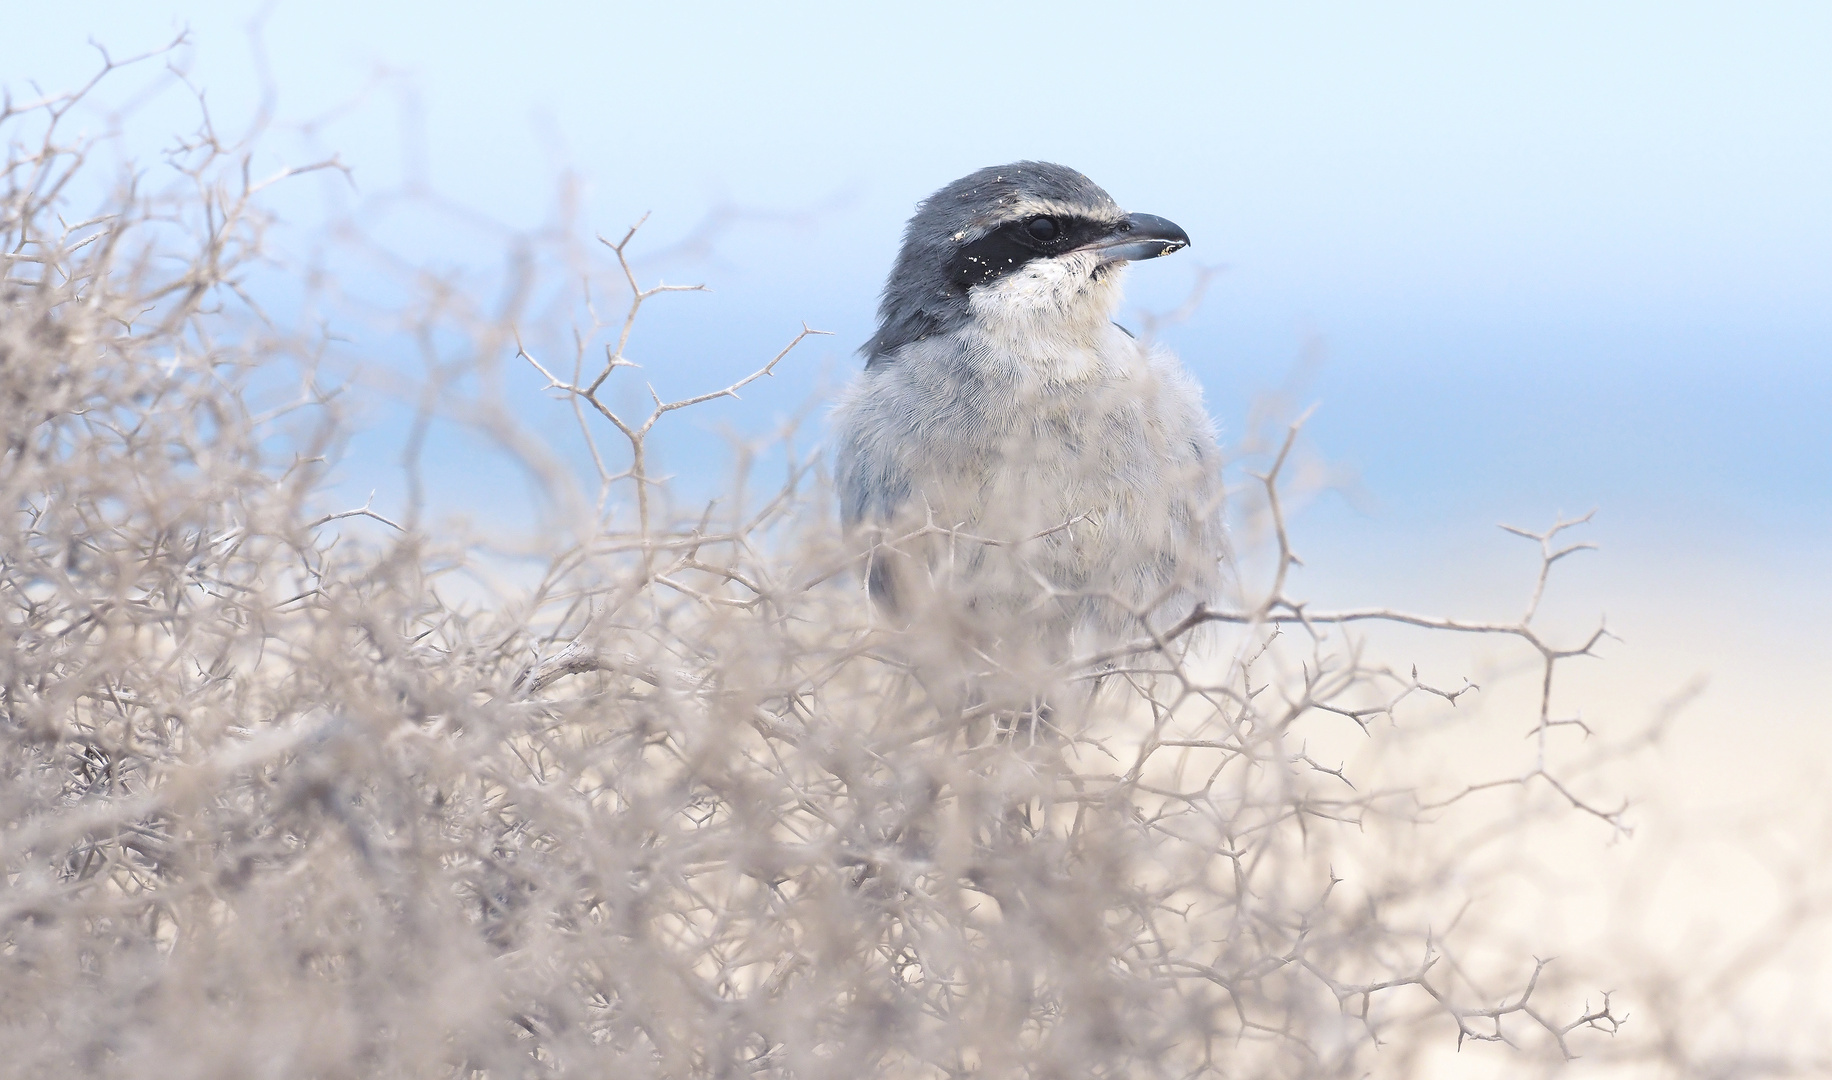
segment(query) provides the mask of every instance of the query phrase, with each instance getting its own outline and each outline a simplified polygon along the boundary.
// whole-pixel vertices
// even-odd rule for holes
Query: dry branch
[[[1591,815],[1622,831],[1625,812],[1586,794],[1602,763],[1646,745],[1599,727],[1582,763],[1567,752],[1592,732],[1550,712],[1555,674],[1600,642],[1552,643],[1533,623],[1576,520],[1533,534],[1542,561],[1521,619],[1494,623],[1373,609],[1318,610],[1290,591],[1295,555],[1280,493],[1303,420],[1291,424],[1256,483],[1274,526],[1271,579],[1236,611],[1197,609],[1158,632],[1042,670],[1003,671],[995,648],[961,649],[949,626],[884,627],[857,584],[864,551],[837,534],[816,458],[793,454],[781,489],[677,515],[647,453],[664,417],[738,392],[778,369],[811,328],[731,385],[622,415],[603,400],[648,299],[697,287],[640,284],[629,249],[638,227],[605,244],[631,300],[619,319],[601,320],[570,235],[530,255],[497,306],[405,261],[380,264],[430,294],[400,313],[429,359],[408,461],[432,423],[481,416],[557,506],[596,505],[591,530],[542,530],[510,573],[496,537],[441,534],[417,513],[331,499],[325,480],[347,427],[312,366],[333,347],[316,327],[280,328],[246,302],[239,277],[264,251],[263,187],[306,170],[251,180],[247,153],[204,123],[173,152],[163,188],[140,176],[100,207],[70,205],[93,146],[62,134],[84,91],[0,110],[0,131],[37,124],[0,173],[0,486],[11,521],[0,556],[0,1074],[725,1077],[1342,1077],[1405,1072],[1422,1047],[1492,1041],[1517,1047],[1509,1067],[1555,1069],[1621,1026],[1615,998],[1486,930],[1482,876],[1537,824]],[[1536,722],[1519,769],[1450,777],[1444,791],[1370,770],[1358,754],[1477,729],[1489,690],[1431,677],[1349,632],[1373,624],[1510,640],[1538,663]],[[513,356],[562,393],[585,439],[588,469],[528,462],[543,440],[458,394],[464,375]],[[916,659],[948,650],[1065,708],[937,710]],[[1078,518],[1014,543],[935,522],[876,544],[955,551],[1045,541]],[[255,390],[287,363],[306,392],[264,409]],[[574,351],[570,377],[537,359],[553,341]],[[1518,801],[1493,815],[1468,796],[1500,787]],[[598,448],[606,424],[629,448],[621,469]],[[500,584],[448,601],[456,577]]]

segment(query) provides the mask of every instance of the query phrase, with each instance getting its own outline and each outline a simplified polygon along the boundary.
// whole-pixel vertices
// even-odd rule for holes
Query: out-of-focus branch
[[[651,385],[648,389],[654,408],[641,422],[626,421],[602,401],[598,393],[617,368],[638,366],[625,353],[643,303],[657,295],[670,292],[704,291],[704,285],[658,285],[645,289],[640,286],[625,250],[647,218],[647,214],[614,243],[600,235],[599,241],[614,253],[632,298],[613,344],[605,345],[605,363],[588,384],[562,380],[547,369],[518,340],[518,353],[548,381],[548,388],[561,390],[592,407],[624,437],[629,446],[631,464],[624,473],[606,476],[594,442],[591,451],[605,485],[628,478],[635,487],[639,535],[646,545],[652,537],[649,491],[655,480],[649,476],[647,465],[647,438],[657,421],[668,413],[723,398],[738,398],[740,390],[761,378],[772,375],[777,365],[807,337],[828,334],[806,326],[779,352],[758,369],[722,389],[664,403]],[[576,335],[582,348],[584,335]]]

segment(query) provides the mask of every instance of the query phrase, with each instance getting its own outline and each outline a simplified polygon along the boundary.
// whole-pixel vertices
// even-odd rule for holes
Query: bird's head
[[[1189,236],[1173,222],[1147,214],[1126,214],[1103,189],[1075,170],[1040,161],[985,168],[947,185],[922,202],[906,228],[903,245],[882,297],[879,330],[863,350],[875,364],[913,341],[959,329],[971,321],[1020,333],[1065,324],[1106,325],[1118,301],[1118,270],[1125,262],[1160,257],[1189,246]]]

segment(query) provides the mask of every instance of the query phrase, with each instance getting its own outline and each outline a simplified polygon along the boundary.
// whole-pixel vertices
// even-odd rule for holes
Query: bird
[[[927,620],[971,641],[968,650],[1009,660],[1025,650],[1048,665],[1081,650],[1161,628],[1216,596],[1225,559],[1221,453],[1199,384],[1169,351],[1139,340],[1114,321],[1126,264],[1170,255],[1191,245],[1186,231],[1163,217],[1124,211],[1104,189],[1076,170],[1039,160],[980,169],[941,188],[917,205],[883,290],[876,331],[860,350],[866,362],[834,407],[835,477],[843,528],[867,550],[866,586],[877,609],[908,624]]]

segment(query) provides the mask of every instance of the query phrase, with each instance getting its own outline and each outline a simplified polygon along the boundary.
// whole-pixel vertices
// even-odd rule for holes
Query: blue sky
[[[798,4],[440,4],[277,0],[261,31],[283,124],[319,117],[370,88],[357,106],[316,129],[312,140],[341,152],[365,192],[387,190],[411,170],[452,199],[519,226],[544,220],[563,169],[585,181],[584,225],[611,233],[648,211],[654,250],[686,235],[716,206],[747,208],[706,257],[654,270],[712,286],[711,295],[673,298],[644,323],[646,370],[667,393],[719,385],[777,349],[804,322],[833,331],[760,391],[708,418],[754,431],[851,370],[905,216],[926,192],[977,166],[1032,156],[1080,167],[1129,207],[1176,219],[1196,240],[1189,254],[1134,269],[1133,302],[1167,309],[1189,288],[1198,264],[1225,267],[1196,318],[1166,334],[1204,383],[1223,429],[1238,429],[1255,395],[1288,383],[1302,356],[1314,356],[1297,394],[1322,406],[1309,430],[1314,454],[1359,476],[1356,498],[1319,501],[1310,527],[1354,575],[1397,560],[1417,575],[1469,548],[1489,549],[1492,524],[1599,508],[1598,532],[1627,563],[1702,558],[1726,567],[1790,560],[1823,568],[1832,544],[1832,9],[1820,4],[1587,3],[1199,4]],[[7,0],[0,80],[67,86],[92,65],[88,36],[126,53],[190,26],[193,76],[222,116],[245,113],[259,97],[247,2],[28,4]],[[460,263],[489,249],[464,233],[403,222],[396,243]],[[697,468],[698,433],[667,448],[675,468]],[[136,121],[149,140],[161,135],[156,108]],[[454,480],[484,466],[447,459]]]

